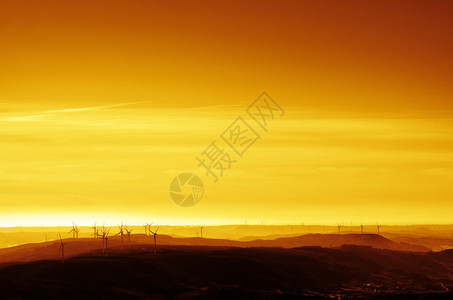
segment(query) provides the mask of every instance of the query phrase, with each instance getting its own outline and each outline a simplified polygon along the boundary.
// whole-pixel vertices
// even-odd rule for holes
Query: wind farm
[[[163,297],[180,297],[189,291],[201,297],[225,297],[234,291],[242,293],[253,287],[252,297],[264,297],[263,295],[285,295],[289,297],[342,297],[399,295],[410,292],[414,297],[444,295],[451,295],[449,291],[453,286],[453,277],[441,272],[441,267],[453,270],[453,265],[450,260],[453,256],[453,226],[426,225],[413,226],[381,225],[379,235],[375,224],[362,222],[356,225],[341,225],[341,235],[338,231],[338,225],[287,225],[257,224],[212,226],[208,225],[202,226],[147,225],[148,232],[140,233],[141,225],[118,225],[119,232],[110,236],[111,227],[105,225],[96,228],[100,234],[93,239],[93,226],[78,226],[79,238],[73,238],[73,231],[60,227],[42,229],[50,236],[54,235],[55,239],[46,242],[28,243],[0,249],[0,278],[5,275],[4,270],[8,269],[19,278],[34,268],[45,272],[56,269],[58,264],[63,264],[67,272],[84,265],[85,271],[76,271],[83,277],[98,276],[98,266],[108,262],[110,271],[103,274],[109,283],[100,289],[109,294],[106,288],[125,284],[115,280],[116,276],[124,272],[122,262],[154,266],[144,273],[149,283],[160,272],[172,278],[179,278],[179,272],[168,274],[168,268],[188,268],[182,261],[199,263],[205,274],[190,280],[201,280],[189,289],[180,286],[175,290],[162,284],[159,295]],[[326,281],[324,276],[334,276],[333,271],[325,270],[325,275],[313,275],[325,283],[321,286],[313,282],[304,284],[288,281],[284,290],[277,288],[290,278],[282,277],[282,282],[262,286],[262,279],[256,278],[248,282],[240,276],[233,287],[217,278],[211,284],[202,282],[205,275],[215,276],[207,270],[214,267],[223,268],[232,263],[238,268],[234,273],[251,272],[247,265],[259,258],[262,276],[271,276],[275,271],[268,270],[274,257],[278,257],[278,265],[285,269],[288,265],[299,266],[298,260],[324,261],[324,267],[328,256],[330,268],[347,262],[353,269],[341,268],[351,278],[346,282],[332,278]],[[410,271],[425,276],[414,282],[412,275],[397,275],[388,260],[390,255],[402,265],[411,265],[413,259],[428,261],[433,269],[428,277],[422,266],[412,265]],[[73,297],[93,295],[94,290],[86,286],[71,292]],[[136,284],[131,278],[127,290],[136,292],[149,293],[148,289]],[[38,294],[43,297],[56,292],[51,286],[39,289]],[[353,272],[360,265],[366,270],[367,277]],[[0,236],[14,232],[13,228],[0,228]],[[209,228],[210,236],[201,238],[201,228]],[[20,263],[25,273],[16,273],[15,268]],[[23,293],[32,293],[31,287],[23,285]],[[371,269],[375,264],[380,264],[381,272]],[[122,292],[105,297],[125,297]],[[229,263],[223,260],[224,254],[231,258]],[[138,277],[129,270],[128,278]],[[34,228],[22,228],[22,232],[29,230],[31,234]],[[359,257],[367,260],[370,265],[363,264]],[[44,272],[39,280],[47,280]],[[229,238],[225,238],[225,233],[230,233]],[[398,276],[398,285],[393,281]],[[52,232],[56,229],[63,233]],[[74,224],[68,228],[77,228]],[[3,285],[4,291],[10,291]],[[134,228],[139,233],[133,234]],[[260,234],[252,236],[251,232]]]

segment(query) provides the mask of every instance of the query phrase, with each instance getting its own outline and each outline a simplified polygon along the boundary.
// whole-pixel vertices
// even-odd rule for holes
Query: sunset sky
[[[69,1],[33,1],[3,0],[0,7],[0,226],[71,224],[74,219],[84,226],[96,221],[117,224],[120,219],[137,225],[147,221],[164,224],[288,223],[336,224],[340,222],[405,224],[410,223],[453,223],[453,4],[449,1]],[[197,166],[196,158],[214,140],[230,152],[219,136],[240,115],[262,136],[216,183]],[[205,195],[195,207],[181,208],[171,201],[168,190],[171,180],[181,172],[196,172],[205,183]],[[284,116],[270,122],[266,133],[244,112],[264,90],[287,112]]]

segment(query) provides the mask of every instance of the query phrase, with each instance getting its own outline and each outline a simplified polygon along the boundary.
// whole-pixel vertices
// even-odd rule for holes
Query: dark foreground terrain
[[[434,253],[401,252],[361,246],[344,246],[337,248],[305,247],[292,249],[272,248],[242,248],[186,246],[160,246],[157,255],[153,255],[151,246],[137,246],[126,250],[110,249],[107,257],[96,251],[70,258],[64,262],[49,260],[21,263],[4,264],[0,268],[0,299],[305,299],[349,298],[359,299],[453,299],[453,294],[449,290],[453,289],[453,251]]]

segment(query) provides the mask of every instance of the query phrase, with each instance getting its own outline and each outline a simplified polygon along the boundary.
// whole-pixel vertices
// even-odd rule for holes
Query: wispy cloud
[[[115,104],[99,106],[95,106],[78,108],[74,108],[55,110],[50,110],[38,112],[33,115],[17,116],[13,116],[1,118],[0,117],[0,121],[9,122],[20,122],[33,121],[37,119],[53,116],[57,114],[77,112],[82,112],[100,110],[132,105],[143,104],[153,102],[151,101],[141,101],[139,102],[131,102]]]
[[[131,102],[116,104],[100,106],[87,107],[79,108],[66,109],[58,110],[52,110],[46,112],[50,113],[60,113],[71,112],[88,111],[104,109],[119,107],[133,105],[149,103],[153,102],[151,101],[141,101],[137,102]]]

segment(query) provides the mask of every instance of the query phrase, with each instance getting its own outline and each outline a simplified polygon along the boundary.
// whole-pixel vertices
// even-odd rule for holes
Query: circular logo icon
[[[188,207],[193,206],[198,203],[201,199],[203,195],[204,191],[204,187],[202,182],[200,178],[196,175],[192,173],[181,173],[172,180],[169,189],[170,197],[174,203],[180,206],[184,207]]]

